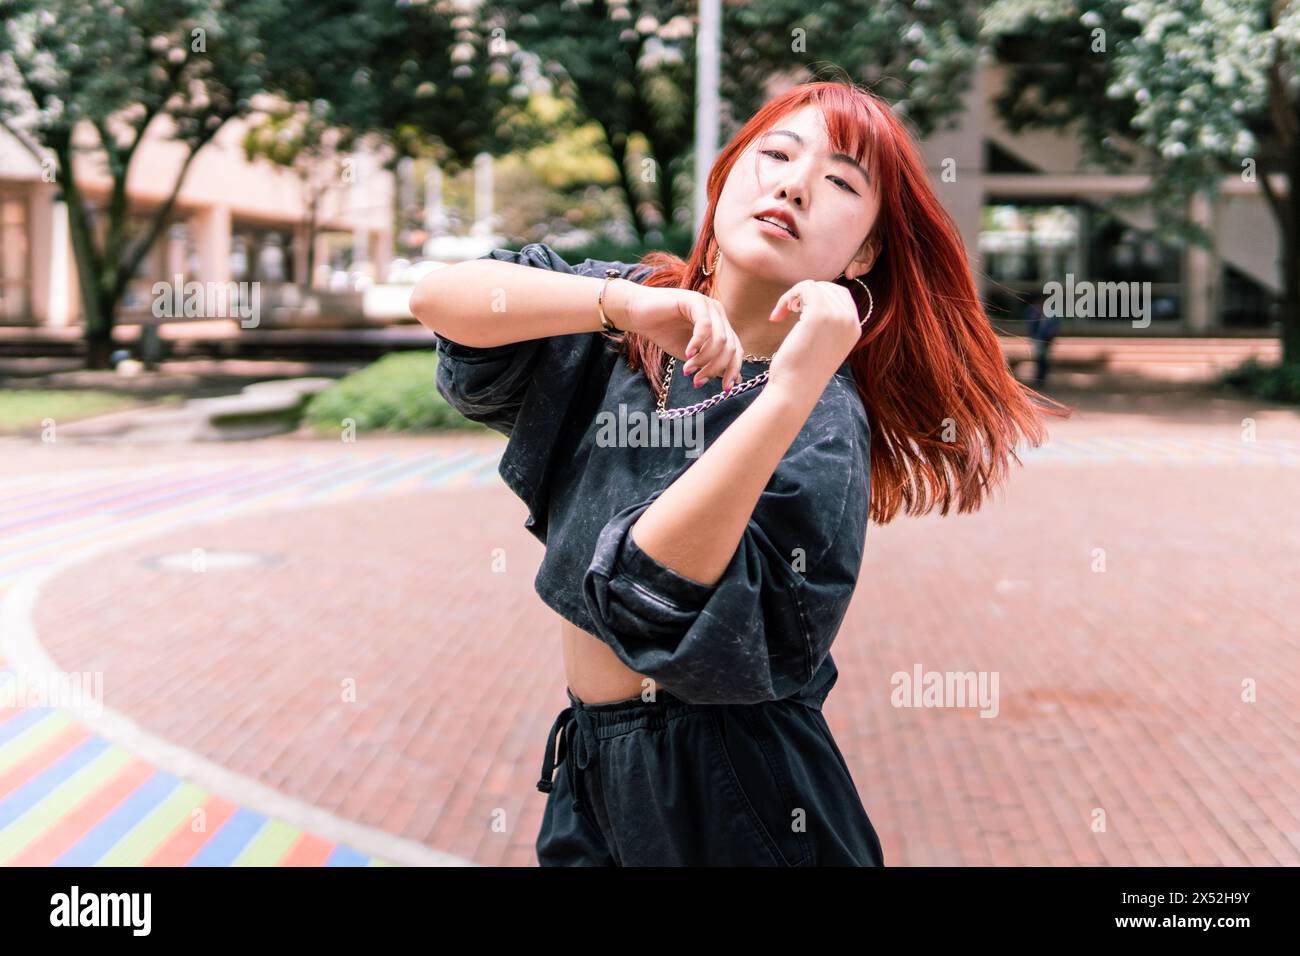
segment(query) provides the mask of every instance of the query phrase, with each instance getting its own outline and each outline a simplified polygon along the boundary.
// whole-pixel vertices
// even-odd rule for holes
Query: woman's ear
[[[871,270],[880,251],[882,243],[878,235],[873,233],[864,242],[858,254],[845,270],[845,278],[858,278]]]

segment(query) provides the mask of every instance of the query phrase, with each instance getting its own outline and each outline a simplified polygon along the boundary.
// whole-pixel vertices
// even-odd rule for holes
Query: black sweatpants
[[[541,866],[884,866],[882,849],[843,757],[820,710],[789,699],[749,705],[689,704],[660,689],[656,700],[647,702],[638,697],[604,704],[586,705],[566,688],[571,705],[560,712],[550,733],[538,789],[549,794],[535,849]]]

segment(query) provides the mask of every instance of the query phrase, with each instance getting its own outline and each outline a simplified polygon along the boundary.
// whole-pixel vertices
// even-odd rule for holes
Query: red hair
[[[766,102],[718,155],[707,180],[708,210],[688,260],[664,251],[649,252],[639,262],[656,270],[642,284],[709,292],[712,280],[701,269],[715,254],[713,219],[722,187],[740,155],[782,117],[811,103],[821,109],[833,149],[852,155],[868,168],[880,192],[881,208],[873,229],[883,244],[870,272],[864,276],[875,302],[872,316],[848,359],[871,426],[871,519],[881,525],[890,522],[905,505],[907,515],[923,515],[937,506],[945,516],[954,505],[959,513],[978,510],[986,494],[1005,478],[1021,434],[1035,447],[1047,438],[1039,413],[1068,417],[1074,411],[1021,384],[1011,373],[980,299],[959,231],[934,194],[914,140],[886,103],[870,92],[844,81],[822,81],[800,84]],[[657,398],[662,388],[663,349],[630,330],[615,338],[630,370],[643,369]],[[869,299],[857,282],[841,279],[863,315]]]

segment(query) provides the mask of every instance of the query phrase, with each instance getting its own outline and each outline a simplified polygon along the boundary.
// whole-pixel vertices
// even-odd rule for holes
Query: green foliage
[[[354,420],[357,431],[421,431],[452,428],[486,431],[485,427],[466,419],[448,404],[437,391],[435,380],[437,356],[435,351],[393,352],[374,363],[345,377],[327,389],[314,395],[304,413],[303,422],[319,431],[340,431],[348,419]]]
[[[1219,384],[1256,398],[1285,403],[1300,404],[1300,364],[1265,364],[1252,357],[1240,365],[1221,374],[1217,380]]]
[[[739,119],[745,119],[761,106],[773,75],[805,74],[801,78],[832,79],[840,77],[870,88],[911,121],[920,135],[925,136],[956,118],[963,105],[961,97],[969,85],[978,50],[980,4],[964,0],[860,0],[856,2],[811,2],[807,0],[761,0],[724,6],[723,92]]]
[[[501,45],[488,35],[481,18],[452,4],[387,0],[319,0],[308,5],[293,3],[297,21],[313,25],[311,29],[285,31],[267,50],[267,68],[276,81],[275,89],[291,101],[327,105],[327,122],[353,135],[376,131],[387,137],[400,153],[434,157],[451,173],[469,165],[479,152],[498,154],[538,142],[540,130],[519,119],[525,97],[511,85],[512,70]]]
[[[689,254],[694,238],[689,226],[675,225],[664,231],[662,241],[650,245],[640,244],[621,244],[609,241],[596,241],[579,246],[567,248],[562,252],[562,257],[568,262],[575,264],[589,258],[606,261],[632,263],[638,261],[646,252],[662,250],[674,253],[683,258]]]
[[[698,3],[685,0],[631,0],[625,3],[558,4],[541,0],[497,0],[484,6],[485,28],[500,30],[507,53],[534,54],[559,91],[600,125],[609,154],[621,176],[620,185],[636,233],[646,238],[675,221],[678,211],[689,208],[692,190]],[[810,2],[806,0],[753,0],[722,5],[720,97],[723,102],[723,142],[769,98],[773,79],[844,79],[867,86],[893,104],[924,135],[958,114],[976,57],[980,5],[969,0]],[[645,215],[645,206],[658,210],[657,218]]]
[[[986,13],[984,36],[1012,65],[1008,84],[997,105],[1013,130],[1039,124],[1063,129],[1075,122],[1087,160],[1109,169],[1153,173],[1152,188],[1139,199],[1153,204],[1165,238],[1180,237],[1208,245],[1209,237],[1185,217],[1188,198],[1195,193],[1214,195],[1225,175],[1241,175],[1247,167],[1253,182],[1274,150],[1274,137],[1287,131],[1273,127],[1269,111],[1295,112],[1298,97],[1295,83],[1270,86],[1270,71],[1295,72],[1300,6],[1273,18],[1269,0],[1208,5],[1200,0],[1098,0],[1077,4],[1054,4],[1033,0],[999,0]],[[1050,63],[1040,55],[1050,48]]]
[[[1215,198],[1227,176],[1258,184],[1279,229],[1284,356],[1289,363],[1300,363],[1300,192],[1295,161],[1300,146],[1300,3],[1253,0],[1208,3],[1203,0],[1091,0],[1063,4],[1048,0],[996,0],[984,14],[982,37],[1007,67],[1006,85],[995,106],[1012,130],[1044,126],[1077,133],[1086,161],[1110,170],[1150,174],[1151,188],[1121,202],[1151,206],[1161,239],[1209,245],[1212,237],[1187,215],[1193,197]],[[1282,190],[1269,177],[1288,182]]]

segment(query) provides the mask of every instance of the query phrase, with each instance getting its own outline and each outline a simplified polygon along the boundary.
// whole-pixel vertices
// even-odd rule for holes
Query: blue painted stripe
[[[5,828],[73,775],[107,750],[110,744],[100,738],[93,738],[84,742],[34,778],[0,801],[0,830]]]
[[[53,863],[57,866],[92,866],[109,851],[168,796],[180,783],[178,777],[159,771],[150,776],[113,811]]]
[[[428,466],[430,456],[420,456],[415,460],[405,459],[392,462],[375,462],[369,470],[328,488],[318,489],[309,494],[303,496],[303,500],[312,501],[330,494],[343,485],[354,483],[359,485],[358,492],[373,490],[375,483],[387,481],[389,483],[401,480],[401,476]],[[436,461],[439,456],[432,456]]]
[[[370,858],[342,845],[338,845],[325,862],[324,866],[335,867],[347,867],[368,866]]]
[[[431,469],[435,469],[443,465],[449,458],[445,455],[427,455],[396,470],[390,469],[388,473],[382,473],[374,476],[369,491],[381,491],[401,482],[411,475]]]
[[[435,487],[448,481],[462,473],[478,468],[481,464],[478,457],[474,456],[466,460],[459,460],[446,463],[445,467],[433,470],[425,478],[423,484],[424,488]]]
[[[306,498],[317,490],[332,488],[359,475],[363,475],[370,469],[386,466],[394,460],[394,454],[386,453],[377,458],[365,459],[357,463],[354,456],[329,460],[328,465],[333,471],[295,483],[294,487],[300,487],[302,493],[300,497]],[[279,488],[263,494],[272,494],[285,489]]]
[[[243,808],[241,808],[227,820],[223,826],[215,833],[201,851],[190,862],[190,866],[230,866],[268,821],[266,817]]]
[[[494,485],[499,478],[499,470],[500,456],[495,456],[485,461],[470,479],[473,484],[480,486]]]

